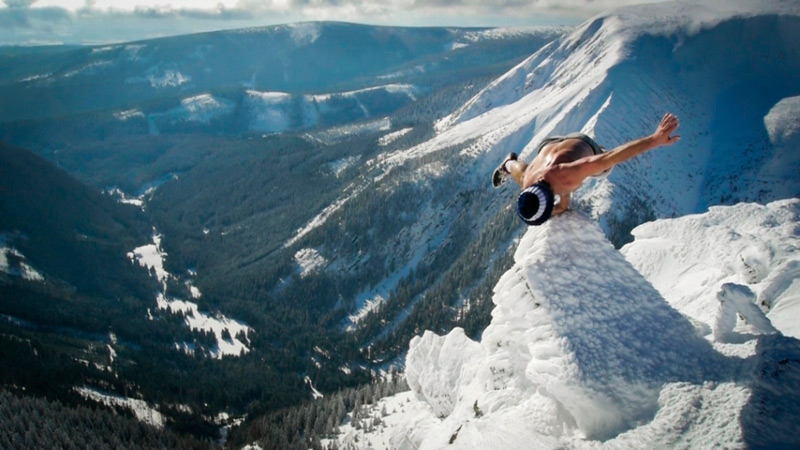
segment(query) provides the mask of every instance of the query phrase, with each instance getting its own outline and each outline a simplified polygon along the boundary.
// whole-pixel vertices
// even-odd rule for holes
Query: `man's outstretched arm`
[[[679,117],[667,112],[653,134],[639,139],[628,142],[608,152],[579,159],[573,162],[559,165],[558,170],[563,171],[562,175],[570,179],[570,184],[580,185],[584,179],[590,176],[597,175],[623,162],[633,158],[647,151],[661,146],[672,145],[680,139],[679,135],[671,136],[679,125]]]

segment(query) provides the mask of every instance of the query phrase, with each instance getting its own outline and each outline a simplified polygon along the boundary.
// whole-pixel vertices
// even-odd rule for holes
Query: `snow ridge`
[[[800,184],[794,174],[800,170],[796,149],[797,136],[798,86],[796,73],[800,72],[800,60],[791,56],[800,52],[800,9],[796,3],[776,0],[760,2],[671,2],[617,9],[591,19],[567,35],[553,41],[481,91],[456,112],[437,123],[435,138],[411,148],[396,151],[379,161],[387,173],[407,161],[474,139],[475,164],[481,169],[493,167],[511,150],[528,160],[544,137],[582,131],[609,149],[652,132],[664,112],[671,111],[681,117],[681,142],[668,149],[657,149],[621,166],[605,180],[587,184],[576,193],[576,200],[584,202],[608,232],[629,217],[667,217],[705,211],[709,205],[752,201],[765,202],[800,195]]]

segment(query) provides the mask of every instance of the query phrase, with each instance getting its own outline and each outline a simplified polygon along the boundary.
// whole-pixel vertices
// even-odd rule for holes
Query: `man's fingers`
[[[662,127],[669,129],[673,129],[678,127],[680,123],[678,117],[671,113],[667,113],[662,120]]]

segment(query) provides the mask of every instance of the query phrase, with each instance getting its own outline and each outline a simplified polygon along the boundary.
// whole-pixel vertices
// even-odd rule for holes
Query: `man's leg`
[[[514,176],[510,170],[513,162],[517,162],[517,154],[513,152],[510,152],[503,161],[494,171],[492,175],[492,183],[495,188],[497,188],[504,184],[506,180],[509,176]],[[513,178],[517,179],[516,177]]]
[[[524,178],[528,165],[525,161],[517,160],[510,160],[505,163],[505,169],[518,184],[522,187]]]

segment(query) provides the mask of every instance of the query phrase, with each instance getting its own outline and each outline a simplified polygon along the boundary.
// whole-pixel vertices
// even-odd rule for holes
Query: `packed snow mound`
[[[391,447],[405,449],[466,448],[651,448],[716,444],[732,448],[748,445],[800,444],[797,434],[790,431],[800,418],[795,403],[800,397],[794,383],[800,379],[800,343],[777,333],[757,307],[752,314],[756,321],[738,343],[716,343],[704,337],[704,327],[675,310],[643,276],[610,244],[597,224],[582,213],[570,212],[528,230],[515,253],[515,265],[501,279],[495,288],[493,318],[480,343],[469,340],[459,328],[442,337],[429,332],[411,342],[406,364],[406,377],[418,401],[427,406],[427,413],[409,417],[395,432]],[[735,284],[728,284],[718,298],[740,307],[748,296]],[[770,398],[767,404],[754,401]]]
[[[800,338],[800,198],[764,204],[741,204],[730,207],[711,207],[708,213],[656,221],[639,226],[632,232],[636,240],[621,250],[628,260],[644,275],[672,306],[707,325],[709,331],[719,326],[719,295],[722,290],[728,293],[742,292],[753,297],[750,304],[760,307],[783,334]],[[738,295],[728,295],[733,304]],[[739,286],[738,291],[731,284]]]

